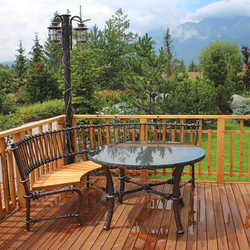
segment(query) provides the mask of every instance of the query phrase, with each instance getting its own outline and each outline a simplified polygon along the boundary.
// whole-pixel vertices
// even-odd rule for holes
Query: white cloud
[[[206,17],[213,17],[229,19],[238,16],[250,16],[250,1],[248,0],[224,0],[216,2],[215,2],[208,5],[202,8],[197,10],[194,14],[192,14],[187,18],[191,21],[198,22],[205,18]]]

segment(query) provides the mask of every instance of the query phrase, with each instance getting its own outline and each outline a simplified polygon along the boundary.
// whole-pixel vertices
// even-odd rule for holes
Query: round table
[[[122,198],[125,194],[139,191],[144,189],[148,192],[152,192],[156,194],[161,195],[168,199],[172,199],[175,219],[177,227],[177,233],[182,233],[184,232],[180,218],[179,209],[179,205],[184,206],[184,204],[180,195],[180,181],[184,166],[196,163],[202,160],[205,156],[205,152],[202,148],[189,144],[174,142],[159,142],[149,141],[147,142],[143,141],[137,142],[128,142],[99,146],[89,151],[88,158],[94,162],[102,165],[107,181],[107,190],[106,194],[108,199],[108,212],[105,224],[103,229],[110,229],[110,225],[113,213],[114,201],[115,196],[119,196],[118,201],[122,203]],[[143,184],[133,180],[124,175],[124,169],[139,169],[137,170],[146,169],[159,169],[162,168],[172,168],[172,178],[166,181],[152,184]],[[109,168],[120,168],[120,192],[114,193],[113,180]],[[173,184],[173,193],[169,194],[160,193],[152,188],[153,186],[165,184],[166,183]],[[125,182],[131,182],[141,186],[140,188],[124,192],[124,188]]]

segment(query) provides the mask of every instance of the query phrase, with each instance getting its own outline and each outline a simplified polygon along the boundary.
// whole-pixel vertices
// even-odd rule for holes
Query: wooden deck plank
[[[147,195],[134,223],[125,243],[123,247],[125,249],[133,249],[134,244],[138,242],[137,239],[143,227],[143,223],[147,218],[148,210],[151,202],[155,195],[151,193]]]
[[[66,220],[63,219],[55,220],[52,225],[47,228],[47,229],[32,246],[32,248],[37,249],[48,249],[53,243],[63,232],[67,224],[69,225],[74,224],[75,226],[76,220],[75,218],[70,218]],[[95,188],[88,190],[87,190],[85,186],[81,191],[82,191],[82,205],[81,210],[84,210],[88,204],[88,200],[89,200],[91,195],[94,194],[94,195],[97,193]],[[65,214],[69,214],[73,212],[74,211],[76,206],[77,200],[75,200],[72,204],[66,212],[65,210]],[[96,184],[101,184],[97,182]]]
[[[132,199],[138,197],[138,194],[134,193],[133,193],[126,195],[123,199],[123,203],[119,205],[116,211],[116,213],[114,217],[113,222],[111,226],[111,230],[102,230],[101,234],[92,246],[92,249],[110,249],[110,246],[112,246],[119,235],[122,228],[123,228],[124,224],[130,213],[132,208],[134,205],[136,201],[136,199]],[[137,188],[137,186],[133,184],[132,185],[126,184],[126,190]]]
[[[188,228],[187,233],[187,249],[196,249],[197,243],[197,226],[198,212],[198,188],[196,184],[196,187],[191,189],[190,203]]]
[[[135,222],[139,213],[142,208],[147,194],[145,190],[137,194],[139,195],[136,203],[134,207],[133,207],[129,217],[127,218],[123,228],[121,231],[119,236],[112,247],[112,249],[125,249],[124,246],[124,245],[130,234],[130,232],[135,230],[136,229],[136,225]],[[132,240],[132,242],[131,245],[133,242]]]
[[[210,183],[205,183],[205,190],[206,208],[206,212],[207,230],[208,250],[216,250],[218,249],[217,236],[216,226],[215,217],[215,213],[213,203],[212,188]]]
[[[225,186],[228,193],[228,198],[234,200],[234,201],[235,202],[231,203],[231,209],[235,228],[238,240],[240,250],[241,249],[248,249],[249,247],[248,239],[250,235],[250,231],[249,227],[245,223],[247,219],[249,216],[247,211],[245,205],[238,187],[238,185],[233,185],[227,184]]]
[[[116,224],[112,229],[109,235],[104,244],[102,249],[104,250],[108,250],[112,247],[114,248],[120,244],[115,241],[118,241],[122,238],[123,238],[125,242],[127,235],[129,232],[130,227],[128,222],[128,218],[130,218],[130,221],[133,216],[132,209],[134,212],[134,206],[138,203],[140,203],[139,199],[141,191],[140,193],[133,193],[130,199],[128,201],[127,196],[125,196],[124,201],[122,205],[126,204],[126,208],[125,208],[123,213],[120,217]],[[132,184],[131,188],[135,188],[137,186],[133,185]],[[119,243],[121,244],[123,245],[123,243]]]
[[[187,236],[188,234],[186,233],[188,229],[189,217],[189,205],[191,193],[191,186],[189,185],[185,185],[187,186],[184,186],[183,200],[185,204],[185,206],[181,208],[181,219],[184,231],[184,234],[182,234],[178,235],[177,246],[176,244],[176,249],[185,249],[187,244]]]
[[[107,209],[106,197],[102,190],[92,186],[88,191],[85,187],[81,187],[83,198],[81,217],[83,226],[76,226],[75,218],[54,220],[32,224],[30,232],[24,232],[25,209],[18,210],[0,222],[0,249],[79,249],[107,250],[112,249],[172,249],[205,249],[209,250],[226,249],[237,249],[244,250],[249,249],[250,237],[250,224],[249,220],[250,208],[250,182],[238,183],[229,182],[221,183],[198,181],[193,189],[189,183],[180,190],[184,197],[185,206],[180,209],[182,222],[185,232],[181,235],[177,235],[171,200],[168,201],[154,194],[148,194],[144,191],[127,195],[121,205],[116,204],[110,231],[103,230],[103,225],[106,217]],[[45,197],[33,202],[31,210],[33,215],[41,216],[59,215],[74,211],[77,198],[76,194],[63,194]],[[105,177],[93,177],[96,184],[105,185]],[[157,187],[167,193],[172,187],[168,184]],[[119,188],[119,181],[115,180],[115,187]]]
[[[104,231],[103,226],[105,222],[106,216],[102,217],[98,225],[96,226],[91,234],[84,243],[81,247],[81,249],[101,249],[102,246],[105,242],[111,230],[105,230]],[[124,207],[123,205],[118,205],[116,202],[115,204],[115,209],[114,207],[115,212],[113,216],[112,221],[110,226],[111,228],[115,227],[116,223],[120,216],[123,211]],[[132,185],[128,184],[127,186],[129,187]],[[128,195],[128,199],[129,199],[131,195]]]
[[[173,208],[172,204],[173,204],[172,200],[166,200],[165,203],[162,220],[160,225],[160,229],[155,245],[155,249],[159,249],[160,250],[165,249],[165,247],[167,243],[171,221],[173,216]],[[165,188],[167,193],[172,189],[171,185],[169,185]]]
[[[228,199],[232,199],[232,194],[230,195],[227,189],[226,191],[224,185],[219,185],[219,192],[222,205],[223,204],[222,208],[224,221],[225,225],[226,232],[228,237],[228,245],[229,249],[235,249],[235,250],[239,249],[238,239],[237,238],[234,225],[233,217],[232,215],[230,206],[228,202]]]
[[[157,206],[157,210],[155,213],[153,221],[147,238],[144,249],[146,250],[149,249],[154,249],[157,241],[158,236],[163,233],[163,231],[161,227],[161,222],[163,219],[163,218],[167,203],[167,200],[163,197],[159,197],[158,199]],[[165,193],[169,193],[170,187],[170,185],[165,185],[164,189],[163,187],[163,192]]]
[[[150,246],[145,247],[145,246],[147,239],[151,232],[155,235],[153,237],[157,236],[157,232],[155,232],[155,233],[150,230],[152,230],[151,228],[157,209],[158,211],[158,206],[161,201],[162,203],[162,199],[158,195],[154,195],[153,200],[152,198],[149,204],[146,216],[142,224],[142,226],[136,241],[135,240],[134,247],[136,249],[144,249],[153,248]],[[160,192],[162,192],[164,188],[164,186],[157,186],[156,190]]]
[[[212,189],[213,203],[215,215],[216,227],[218,244],[218,248],[227,250],[228,248],[228,244],[225,226],[223,217],[223,213],[222,209],[221,204],[218,187],[218,186],[222,184],[213,184],[211,185]]]
[[[81,211],[81,219],[83,224],[80,229],[77,225],[71,223],[68,227],[64,227],[63,231],[59,236],[53,243],[50,248],[53,249],[58,248],[62,245],[63,245],[68,238],[71,242],[72,245],[74,241],[73,242],[74,235],[71,235],[76,231],[81,232],[88,224],[90,220],[90,218],[89,214],[93,208],[99,204],[97,201],[98,201],[102,198],[103,194],[103,192],[102,191],[95,188],[91,188],[89,191],[89,197],[87,201],[86,207],[85,209]],[[105,183],[103,179],[101,183],[98,184],[102,185]],[[46,245],[44,245],[44,249],[46,249]],[[94,192],[90,192],[93,191],[94,189]]]
[[[107,212],[107,208],[106,197],[103,191],[101,196],[90,210],[85,214],[85,220],[81,222],[84,224],[80,227],[75,228],[75,230],[69,235],[68,236],[70,240],[65,240],[62,245],[62,242],[55,242],[51,248],[51,249],[55,249],[57,247],[61,245],[62,249],[68,249],[72,247],[72,249],[79,249],[84,242],[92,232],[103,216],[104,217],[106,218],[105,213]],[[118,181],[117,180],[114,184],[114,188],[118,185]]]
[[[197,228],[198,232],[197,239],[197,249],[201,250],[202,249],[207,249],[207,230],[206,211],[205,190],[204,184],[198,183],[197,186],[198,205]]]

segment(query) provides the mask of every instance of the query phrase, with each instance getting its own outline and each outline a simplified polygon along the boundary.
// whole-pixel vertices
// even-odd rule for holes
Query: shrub
[[[65,105],[63,100],[59,100],[55,99],[55,100],[46,101],[42,103],[37,103],[33,105],[25,107],[20,107],[16,112],[17,119],[25,121],[35,120],[38,119],[51,117],[57,115],[64,114],[65,112]]]
[[[243,104],[240,108],[236,109],[233,110],[233,115],[250,115],[250,106],[249,106],[245,104]],[[250,119],[245,119],[244,121],[245,125],[250,125]],[[240,120],[236,119],[237,122],[240,122],[238,121]]]

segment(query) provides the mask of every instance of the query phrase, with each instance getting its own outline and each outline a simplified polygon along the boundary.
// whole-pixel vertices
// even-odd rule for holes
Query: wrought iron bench
[[[76,217],[78,225],[81,225],[80,214],[80,210],[82,198],[82,194],[78,188],[74,187],[74,185],[79,184],[84,177],[95,171],[101,170],[101,165],[86,160],[86,148],[84,148],[85,143],[84,126],[78,126],[59,130],[42,133],[26,137],[12,144],[11,148],[13,151],[24,189],[24,197],[26,200],[26,231],[30,231],[30,223],[35,223],[41,221],[62,218]],[[63,192],[78,192],[78,201],[76,211],[71,214],[58,217],[44,218],[36,218],[32,219],[30,216],[30,201],[44,196],[62,193]],[[34,183],[30,184],[30,175],[33,175]],[[45,189],[53,189],[48,191]]]

